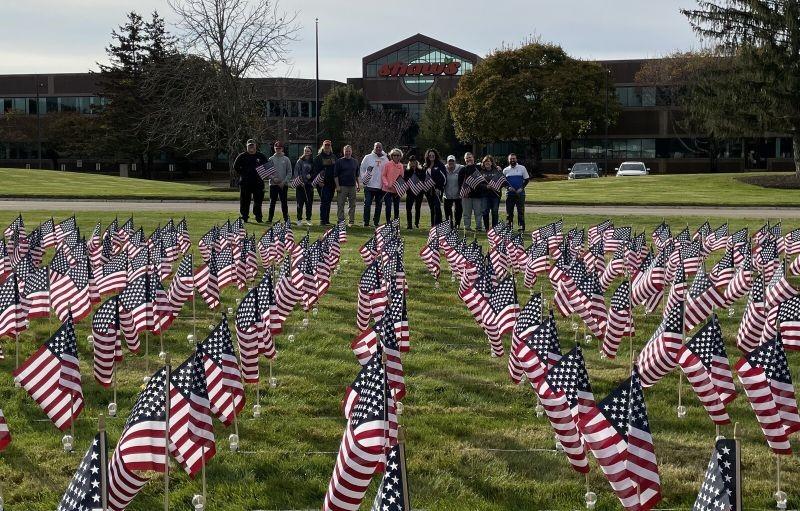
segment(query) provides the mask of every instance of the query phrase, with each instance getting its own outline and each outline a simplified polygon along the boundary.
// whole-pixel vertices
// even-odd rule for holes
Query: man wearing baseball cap
[[[240,214],[244,222],[248,221],[250,209],[251,197],[253,205],[253,214],[256,221],[260,223],[262,220],[262,204],[264,196],[264,181],[257,175],[256,168],[267,162],[267,156],[256,150],[256,142],[252,139],[248,139],[246,143],[246,151],[239,154],[234,161],[234,169],[240,177],[239,181],[240,193]]]
[[[289,221],[287,196],[288,188],[288,181],[292,174],[292,165],[290,160],[284,153],[284,148],[281,141],[275,141],[274,146],[274,154],[268,159],[273,162],[275,173],[270,179],[270,200],[268,222],[273,223],[276,200],[279,199],[281,204],[281,211],[285,222]]]

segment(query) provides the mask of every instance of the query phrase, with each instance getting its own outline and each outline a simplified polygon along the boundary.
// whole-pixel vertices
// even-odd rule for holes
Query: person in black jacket
[[[446,181],[446,169],[444,164],[441,160],[439,153],[433,148],[426,150],[424,168],[426,173],[430,175],[434,182],[435,186],[432,190],[426,192],[426,197],[428,201],[431,213],[431,224],[435,225],[442,222],[442,213],[441,202]]]
[[[414,219],[413,226],[418,230],[421,211],[421,206],[423,198],[425,194],[415,194],[409,189],[406,195],[406,206],[407,226],[408,230],[412,229],[412,205],[414,209]],[[404,174],[405,181],[408,182],[414,174],[420,181],[424,181],[426,174],[425,170],[420,167],[416,157],[412,155],[409,158],[407,168]]]
[[[317,188],[320,196],[320,224],[324,226],[330,225],[330,211],[332,201],[336,187],[334,179],[335,175],[334,169],[337,158],[332,149],[332,145],[330,140],[324,140],[323,143],[313,161],[313,170],[314,178],[322,172],[324,175],[324,181],[322,186]]]
[[[263,181],[256,172],[256,168],[266,163],[268,159],[266,155],[256,150],[256,142],[252,139],[248,139],[246,145],[246,151],[239,154],[234,161],[234,169],[240,177],[239,179],[240,193],[240,214],[244,222],[248,221],[249,217],[251,198],[253,203],[253,212],[256,222],[262,223],[262,205],[265,186]]]
[[[483,196],[485,195],[486,185],[482,184],[475,189],[470,191],[466,197],[462,198],[463,216],[464,227],[468,231],[472,231],[472,220],[474,216],[476,229],[481,232],[483,223]],[[458,177],[459,191],[464,184],[465,179],[475,172],[480,172],[478,165],[475,164],[474,156],[470,151],[464,154],[464,165],[459,171],[459,179]]]

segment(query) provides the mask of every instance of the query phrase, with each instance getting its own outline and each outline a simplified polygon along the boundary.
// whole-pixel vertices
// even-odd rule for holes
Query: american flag
[[[182,308],[187,301],[193,299],[195,286],[195,279],[192,266],[193,258],[191,253],[185,255],[181,261],[168,289],[167,298],[170,308],[170,315],[173,319]]]
[[[604,399],[579,419],[579,428],[588,446],[592,451],[625,510],[648,511],[661,500],[660,478],[651,434],[647,410],[642,391],[642,385],[635,367],[632,376],[620,385]]]
[[[631,239],[632,229],[631,227],[618,227],[614,228],[610,237],[605,240],[605,248],[606,252],[614,252],[620,249],[620,247],[625,247]]]
[[[500,193],[503,188],[508,186],[508,182],[504,175],[495,173],[492,176],[487,185],[489,188],[499,193]]]
[[[382,362],[382,350],[378,349],[367,364],[363,365],[357,378],[347,390],[344,401],[344,415],[348,419],[335,465],[323,505],[323,511],[358,511],[373,475],[385,465],[387,451],[397,443],[397,419],[394,400],[391,394]]]
[[[208,306],[213,309],[217,307],[220,303],[220,287],[218,280],[217,258],[215,256],[215,252],[212,247],[207,263],[201,266],[197,271],[194,276],[195,287],[198,291]]]
[[[465,198],[474,190],[481,184],[486,184],[486,181],[481,171],[476,170],[473,173],[466,177],[461,187],[459,194],[461,198]]]
[[[68,234],[78,229],[76,219],[74,215],[72,215],[54,226],[54,232],[56,239],[57,243],[61,243]]]
[[[435,183],[429,171],[425,173],[425,177],[423,183],[424,191],[428,191],[434,188],[435,187]]]
[[[304,310],[309,311],[316,304],[320,297],[320,282],[317,274],[321,259],[320,246],[317,239],[309,248],[305,250],[301,263],[301,270],[304,280],[303,286],[304,294],[304,300],[303,302]]]
[[[499,243],[491,248],[489,249],[488,256],[495,274],[500,278],[510,274],[509,270],[510,262],[505,244]]]
[[[357,312],[356,325],[360,332],[367,329],[371,318],[377,321],[381,318],[388,303],[388,287],[382,283],[380,268],[377,261],[373,261],[365,269],[360,279],[358,292],[357,305]]]
[[[120,314],[127,339],[130,344],[135,336],[146,330],[157,331],[161,324],[162,318],[169,315],[170,308],[164,291],[157,276],[145,274],[128,284],[119,296]]]
[[[633,303],[644,304],[645,308],[648,313],[653,312],[661,301],[663,297],[666,284],[666,259],[667,255],[663,251],[654,257],[651,252],[644,258],[637,272],[634,273],[631,294]]]
[[[380,345],[380,349],[386,354],[385,368],[389,386],[392,390],[394,398],[399,401],[405,397],[406,389],[403,364],[401,357],[400,335],[395,330],[394,319],[388,314],[372,328],[358,335],[351,343],[351,348],[361,365],[368,364]],[[398,305],[396,317],[401,318]],[[402,296],[397,303],[401,303]]]
[[[607,264],[600,278],[600,283],[603,290],[608,289],[614,279],[623,274],[626,268],[626,246],[621,246],[615,250],[611,259]],[[605,245],[607,251],[607,245]]]
[[[549,273],[548,250],[547,242],[540,242],[531,245],[526,252],[527,254],[527,262],[524,274],[524,285],[531,289],[535,284],[537,279],[537,275],[541,273]]]
[[[689,285],[682,260],[677,265],[673,276],[672,283],[665,307],[665,310],[669,310],[675,307],[680,303],[684,303],[685,305],[687,292]]]
[[[517,347],[525,342],[528,337],[542,321],[542,309],[543,305],[541,292],[532,295],[520,312],[514,327],[508,363],[508,370],[510,378],[514,384],[519,384],[522,380],[523,372],[516,358]]]
[[[729,239],[728,246],[736,246],[742,244],[748,243],[749,237],[748,232],[748,228],[746,227],[741,229],[740,229],[732,234]]]
[[[604,233],[608,230],[613,228],[613,224],[611,220],[607,219],[600,223],[592,226],[588,228],[587,235],[589,245],[594,245],[603,239]]]
[[[730,238],[729,233],[729,228],[727,222],[716,229],[707,236],[704,241],[704,248],[707,252],[711,252],[724,249],[728,246]]]
[[[40,224],[39,228],[41,235],[42,248],[46,248],[55,247],[57,243],[57,239],[55,231],[54,221],[52,217],[51,217]]]
[[[220,228],[215,225],[209,231],[204,234],[198,242],[198,248],[204,261],[208,262],[220,236]]]
[[[191,249],[191,241],[188,230],[187,223],[184,217],[177,225],[176,227],[178,243],[180,253],[184,254]]]
[[[630,240],[627,245],[628,251],[626,255],[626,261],[629,271],[633,272],[637,270],[645,258],[650,252],[645,242],[645,233],[642,232]]]
[[[34,263],[38,266],[42,261],[45,253],[45,249],[42,245],[42,236],[41,232],[37,227],[30,235],[28,239],[29,243],[28,255],[33,259]]]
[[[400,197],[405,197],[408,191],[409,187],[405,180],[401,177],[398,177],[394,183],[393,187],[396,193]]]
[[[783,238],[784,248],[786,256],[792,256],[800,254],[800,228],[791,231],[786,234]]]
[[[150,478],[140,476],[135,471],[146,471],[164,472],[167,463],[166,442],[167,375],[168,365],[157,370],[149,379],[144,389],[139,395],[129,415],[110,462],[108,482],[109,508],[116,510],[124,510]]]
[[[295,189],[303,187],[303,176],[299,175],[293,178],[289,183],[289,187]]]
[[[675,242],[678,247],[682,246],[688,243],[692,240],[692,237],[689,230],[688,225],[674,237]]]
[[[280,333],[282,324],[291,312],[295,305],[302,299],[303,294],[303,277],[299,269],[297,264],[292,264],[292,258],[288,254],[284,259],[281,270],[275,290],[275,307],[276,313],[274,316],[277,321],[271,321],[270,326],[273,335]]]
[[[668,242],[671,238],[671,231],[669,225],[663,221],[654,230],[651,236],[653,243],[657,248],[662,249]]]
[[[219,251],[214,251],[213,256],[217,273],[217,283],[220,290],[221,290],[230,285],[235,283],[236,275],[234,265],[234,260],[231,247],[228,246]]]
[[[102,268],[96,282],[98,293],[103,294],[121,291],[126,285],[128,278],[128,260],[127,253],[123,252],[112,257],[110,261],[102,265]]]
[[[256,167],[256,172],[261,179],[265,182],[267,182],[274,176],[276,171],[274,167],[274,163],[271,159],[263,164]]]
[[[324,185],[325,179],[325,173],[321,171],[312,179],[311,184],[314,187],[320,187]]]
[[[0,408],[0,453],[10,444],[11,440],[11,436],[6,420],[2,411]]]
[[[375,236],[371,236],[359,249],[359,254],[361,255],[362,259],[366,265],[370,264],[374,261],[377,254],[377,241]]]
[[[563,448],[573,468],[580,473],[588,473],[589,467],[585,448],[578,431],[576,422],[580,414],[587,413],[595,404],[581,348],[577,345],[549,370],[546,378],[535,386],[537,394],[554,431],[556,438]]]
[[[743,296],[750,290],[753,284],[752,258],[749,252],[744,258],[740,265],[736,269],[733,277],[726,288],[724,293],[724,297],[726,305],[730,305]],[[735,259],[735,249],[734,251],[734,261]]]
[[[499,282],[497,286],[492,289],[485,312],[484,324],[488,329],[487,333],[492,342],[492,349],[494,353],[498,357],[503,355],[503,347],[500,338],[504,335],[513,332],[516,321],[520,311],[519,303],[517,298],[515,280],[511,277],[506,277]]]
[[[414,195],[417,196],[424,194],[425,190],[424,184],[419,178],[416,173],[412,173],[412,174],[407,181],[409,192]]]
[[[119,337],[120,331],[119,296],[111,296],[95,311],[92,321],[93,355],[93,370],[95,378],[103,387],[109,387],[112,383],[115,363],[122,360],[121,341]]]
[[[759,273],[754,279],[738,331],[736,342],[738,348],[744,353],[748,353],[754,350],[761,342],[761,335],[764,329],[766,317],[764,298],[765,293],[763,276]]]
[[[189,475],[194,476],[201,470],[204,459],[206,464],[216,454],[216,446],[202,355],[197,351],[171,372],[171,376],[169,425],[170,451]]]
[[[711,232],[711,227],[709,222],[705,221],[697,230],[691,239],[695,240],[699,239],[700,240],[704,240]]]
[[[712,282],[716,287],[721,288],[728,286],[735,274],[735,268],[733,260],[733,249],[728,249],[720,260],[713,266],[709,276]]]
[[[777,333],[777,316],[780,303],[800,294],[790,283],[786,277],[782,266],[779,266],[772,278],[765,287],[765,305],[766,317],[764,327],[761,338],[762,341],[774,337]],[[765,274],[765,281],[768,279]]]
[[[739,441],[735,439],[727,439],[721,438],[716,440],[706,472],[697,497],[691,511],[742,511],[742,487],[741,454]]]
[[[665,313],[663,320],[637,358],[637,364],[641,378],[641,382],[644,387],[649,387],[654,385],[678,366],[677,356],[683,341],[683,333],[681,328],[683,321],[683,315],[684,307],[682,303]]]
[[[764,273],[766,280],[770,280],[775,272],[780,263],[778,256],[778,250],[776,241],[773,239],[769,239],[764,241],[759,250],[757,249],[755,254],[754,261],[755,267]]]
[[[574,308],[592,334],[599,339],[603,339],[603,327],[607,317],[607,312],[605,304],[605,299],[596,274],[591,272],[586,272],[577,283],[577,291],[573,299]]]
[[[245,383],[259,383],[259,368],[258,364],[262,346],[267,338],[272,342],[269,326],[264,324],[262,317],[259,313],[259,303],[258,288],[254,288],[245,295],[236,310],[235,325],[243,376]]]
[[[78,467],[59,504],[56,511],[102,511],[106,508],[108,469],[108,443],[105,431],[100,431],[95,436],[92,443]]]
[[[462,300],[478,325],[488,334],[488,329],[485,324],[486,312],[489,296],[491,295],[492,283],[490,266],[481,264],[478,270],[478,274],[471,285],[467,286],[463,291],[459,291],[459,296]]]
[[[28,324],[25,318],[26,312],[21,302],[16,274],[12,274],[12,276],[0,285],[0,337],[7,336],[13,338],[27,328]]]
[[[21,213],[4,229],[4,235],[7,239],[12,237],[16,233],[20,233],[25,234],[26,232],[23,219]]]
[[[231,335],[228,325],[227,318],[223,313],[222,319],[219,324],[203,342],[198,345],[198,352],[202,355],[211,410],[225,425],[231,425],[236,415],[240,413],[245,404],[245,394],[238,362],[233,347]]]
[[[387,453],[385,471],[370,511],[411,511],[410,499],[406,466],[404,443],[402,437],[396,446],[391,447]]]
[[[689,288],[685,306],[685,330],[689,331],[709,317],[715,307],[724,307],[725,301],[723,297],[706,273],[702,266],[696,274],[691,286]]]
[[[630,297],[630,285],[628,281],[623,281],[614,292],[611,298],[607,321],[605,322],[601,348],[603,353],[609,358],[615,358],[619,348],[621,341],[624,336],[632,336],[634,332],[632,309]]]
[[[682,258],[687,276],[693,275],[697,273],[703,262],[704,256],[702,248],[702,244],[700,240],[695,240],[680,246],[679,251],[680,257]]]
[[[730,419],[725,409],[725,405],[736,398],[737,393],[733,382],[733,377],[722,337],[722,332],[715,314],[710,321],[705,325],[685,344],[678,350],[678,362],[699,399],[714,423],[720,425],[730,423]]]
[[[800,350],[800,295],[791,298],[781,303],[779,306],[777,314],[777,322],[779,326],[780,334],[785,349],[792,350]]]
[[[364,173],[360,178],[363,185],[366,185],[370,180],[373,174],[373,167],[369,166]]]
[[[590,245],[589,250],[584,253],[582,257],[588,269],[601,274],[604,272],[606,264],[604,256],[605,253],[604,248],[604,242],[601,238],[597,243]]]
[[[438,237],[424,244],[419,254],[422,260],[425,264],[428,270],[435,279],[438,280],[441,270],[440,262],[439,241]]]
[[[562,357],[560,344],[554,316],[552,309],[548,318],[538,325],[534,329],[521,343],[517,344],[513,353],[515,368],[523,373],[532,384],[536,384],[546,376],[548,370],[558,362]]]
[[[777,454],[791,455],[789,436],[800,428],[797,406],[789,365],[780,338],[776,337],[762,344],[756,349],[739,360],[735,366],[740,381],[770,447]]]
[[[89,284],[88,261],[81,261],[73,267],[68,269],[63,273],[61,272],[65,267],[57,262],[55,257],[50,266],[50,301],[58,317],[63,322],[70,313],[76,322],[80,321],[91,312],[91,301],[89,291]]]
[[[73,421],[82,411],[84,403],[78,359],[77,343],[72,318],[68,313],[66,321],[47,342],[43,345],[17,369],[13,373],[14,381],[19,383],[48,416],[55,426],[63,431],[69,428]]]

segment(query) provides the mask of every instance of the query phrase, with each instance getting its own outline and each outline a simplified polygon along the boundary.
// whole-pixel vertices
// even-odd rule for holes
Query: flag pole
[[[101,413],[98,418],[98,431],[100,434],[100,479],[101,511],[107,511],[108,507],[108,493],[107,491],[108,487],[107,483],[108,479],[107,469],[108,471],[107,450],[105,423],[105,416]]]
[[[164,362],[165,360],[165,376],[166,380],[165,389],[165,443],[164,452],[165,458],[164,463],[165,467],[164,472],[164,511],[169,511],[169,464],[170,460],[169,455],[169,447],[170,441],[169,434],[170,430],[169,426],[170,414],[170,395],[171,373],[170,363],[171,359],[169,353],[165,353]]]
[[[145,356],[146,367],[145,371],[146,375],[145,378],[149,378],[150,371],[149,368],[149,338],[148,331],[145,327],[145,351],[144,358]]]
[[[411,510],[409,494],[408,480],[405,457],[405,426],[398,426],[398,439],[399,461],[402,485],[404,510]]]
[[[19,330],[15,329],[15,369],[19,369],[20,362],[19,364],[20,355]]]

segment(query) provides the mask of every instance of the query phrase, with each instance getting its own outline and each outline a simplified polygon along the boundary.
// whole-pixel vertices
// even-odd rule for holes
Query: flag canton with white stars
[[[191,394],[207,398],[207,387],[204,367],[202,359],[199,353],[195,352],[191,356],[172,372],[171,379],[171,384],[180,391],[181,394],[188,399]]]
[[[127,270],[127,256],[124,252],[113,257],[109,263],[103,265],[102,271],[102,275],[105,276],[122,271]]]
[[[630,309],[630,283],[626,280],[621,283],[617,288],[611,298],[611,308],[620,311]]]
[[[679,243],[686,243],[690,241],[691,239],[691,235],[687,227],[682,230],[675,238]]]
[[[722,337],[722,332],[715,314],[711,320],[698,331],[686,345],[688,349],[698,357],[706,368],[710,368],[714,357],[722,357],[727,359],[727,355]]]
[[[193,259],[191,254],[188,254],[182,259],[175,277],[191,277],[193,273]]]
[[[542,309],[542,298],[540,292],[531,297],[527,304],[522,309],[515,325],[515,332],[524,332],[532,327],[541,323]]]
[[[362,274],[359,287],[363,291],[371,291],[380,287],[380,281],[378,273],[378,261],[374,261],[369,265],[367,266]]]
[[[77,359],[78,355],[77,346],[77,341],[71,314],[70,314],[65,322],[46,344],[48,348],[54,355],[60,359],[66,354]]]
[[[631,377],[624,382],[597,405],[615,429],[627,443],[629,429],[636,429],[650,433],[647,411],[638,374],[635,370]]]
[[[760,261],[763,263],[767,263],[772,261],[778,258],[778,251],[777,244],[776,240],[767,240],[762,243],[762,248],[759,254]]]
[[[778,322],[791,321],[797,321],[800,317],[800,295],[793,297],[786,301],[780,304],[778,314]]]
[[[140,394],[125,424],[125,430],[135,424],[142,422],[165,421],[166,417],[166,412],[165,408],[166,404],[165,396],[166,378],[166,368],[162,367],[151,376],[145,388]]]
[[[2,284],[0,284],[0,310],[4,310],[13,305],[19,303],[19,296],[17,286],[16,276],[12,274],[12,277],[8,279]]]
[[[592,391],[581,347],[577,345],[560,359],[558,363],[549,370],[546,379],[547,383],[552,387],[563,391],[570,407],[574,407],[577,403],[577,398],[578,392],[582,392],[591,393]]]
[[[546,363],[549,353],[553,353],[560,357],[561,356],[557,330],[555,324],[554,318],[551,310],[551,316],[544,322],[536,328],[526,340],[527,347],[534,351],[543,363]]]
[[[257,297],[258,295],[258,313],[263,314],[269,311],[272,306],[276,304],[275,299],[274,286],[272,276],[270,273],[266,273],[257,287],[258,292]]]
[[[690,285],[689,294],[692,298],[696,298],[703,294],[706,290],[712,287],[712,283],[704,269],[700,267],[697,272],[691,286]]]
[[[491,309],[496,313],[513,304],[517,304],[517,298],[514,278],[508,277],[501,281],[498,285],[492,292],[489,302]]]
[[[101,492],[103,491],[101,484],[101,466],[107,455],[101,451],[101,436],[105,433],[97,433],[89,449],[81,462],[60,502],[57,511],[89,511],[102,509],[103,505]]]
[[[370,360],[360,371],[357,377],[351,386],[352,390],[358,393],[358,400],[351,412],[350,419],[352,426],[356,427],[369,422],[385,419],[386,396],[387,388],[385,371],[382,362],[382,350],[378,348]]]
[[[739,452],[735,440],[729,439],[721,439],[717,441],[698,495],[693,507],[693,511],[738,511],[736,508],[738,487],[740,475],[740,463],[738,457]]]
[[[696,258],[700,257],[702,252],[702,246],[700,240],[696,240],[681,247],[680,253],[681,257],[685,259]]]
[[[763,369],[768,380],[792,385],[792,380],[787,358],[780,338],[775,338],[762,344],[747,356],[748,361],[752,365]]]
[[[128,283],[123,291],[119,296],[122,307],[128,310],[130,310],[146,303],[148,283],[148,275],[143,275]]]
[[[386,465],[385,472],[377,493],[376,498],[371,508],[371,511],[412,511],[405,507],[405,502],[408,498],[408,495],[404,495],[406,487],[404,479],[403,466],[406,462],[401,459],[403,455],[399,444],[392,447],[387,454]]]
[[[92,321],[92,330],[99,332],[107,332],[112,324],[116,326],[118,323],[118,296],[112,296],[105,301],[95,312]]]
[[[762,274],[758,274],[753,280],[753,282],[749,298],[749,303],[763,303],[765,299],[765,286],[763,276]]]
[[[599,279],[595,273],[589,273],[587,272],[580,280],[577,285],[579,290],[587,297],[591,297],[597,295],[602,295],[600,286]]]
[[[215,254],[215,261],[217,270],[223,268],[228,267],[233,265],[233,260],[232,251],[230,247],[226,247]]]
[[[199,348],[202,352],[218,364],[222,364],[222,355],[234,356],[231,334],[228,328],[227,320],[224,315],[222,320],[212,333],[201,344]]]
[[[62,275],[66,275],[69,271],[71,266],[68,258],[64,252],[63,249],[59,249],[55,254],[51,261],[50,266],[51,270],[58,273]]]
[[[257,305],[259,292],[257,288],[248,292],[242,299],[236,311],[235,321],[238,328],[243,331],[249,329],[258,319]]]
[[[47,267],[35,270],[26,276],[24,287],[24,294],[27,296],[35,292],[45,291],[49,290],[49,280]]]
[[[749,237],[747,228],[743,228],[731,234],[731,239],[733,243],[746,243]]]

